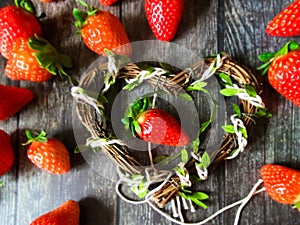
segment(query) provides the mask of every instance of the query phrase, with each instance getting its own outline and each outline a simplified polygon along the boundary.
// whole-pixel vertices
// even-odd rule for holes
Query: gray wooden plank
[[[178,46],[178,49],[185,49],[195,55],[196,57],[190,60],[189,66],[204,56],[217,52],[217,35],[213,35],[217,29],[217,14],[218,8],[217,1],[203,1],[199,5],[197,1],[185,1],[185,9],[182,20],[179,26],[178,31],[172,43]],[[124,1],[122,4],[122,21],[128,30],[131,41],[156,40],[148,25],[144,11],[144,2],[135,1],[134,3]],[[145,205],[131,206],[121,200],[119,208],[120,209],[119,216],[119,224],[170,224],[170,222],[156,212],[149,206]],[[211,214],[219,208],[219,199],[214,196],[208,203],[210,208],[201,212],[203,219]],[[203,186],[204,191],[207,190],[212,194],[217,195],[218,190],[211,190],[211,186],[219,187],[223,185],[214,185],[221,180],[213,179]],[[179,58],[183,61],[187,58],[191,58],[191,55],[180,55]],[[222,224],[218,217],[209,224]],[[173,62],[173,66],[178,66],[176,60],[174,57]],[[169,52],[174,48],[168,48]]]
[[[102,177],[79,155],[72,155],[72,172],[62,176],[51,175],[34,167],[26,157],[26,148],[20,145],[24,140],[24,129],[45,129],[50,135],[63,141],[71,152],[77,143],[73,136],[72,115],[72,99],[68,93],[70,86],[68,81],[57,78],[42,84],[12,81],[1,75],[0,80],[1,84],[26,87],[34,91],[37,96],[35,100],[20,113],[6,121],[0,122],[0,128],[11,134],[16,154],[17,162],[10,172],[1,177],[5,186],[0,189],[0,210],[1,224],[12,225],[26,224],[39,215],[53,209],[67,199],[71,198],[79,201],[82,211],[80,224],[99,224],[99,220],[105,224],[170,224],[170,222],[160,216],[147,205],[133,206],[118,199],[114,190],[115,183]],[[277,49],[288,39],[269,37],[263,32],[267,22],[292,1],[277,0],[272,2],[254,1],[219,0],[197,2],[199,1],[186,1],[185,13],[177,34],[173,42],[191,50],[200,56],[224,50],[240,62],[255,68],[259,63],[256,56],[264,51]],[[259,169],[265,163],[278,163],[299,169],[299,108],[276,93],[264,79],[266,92],[265,98],[273,116],[270,120],[255,128],[255,132],[247,149],[239,158],[222,164],[202,187],[210,192],[209,208],[203,212],[203,218],[222,207],[245,196],[259,177]],[[35,0],[38,12],[46,12],[48,16],[42,20],[43,27],[51,42],[60,47],[73,58],[74,68],[69,72],[79,78],[86,69],[98,56],[83,45],[73,25],[72,8],[79,5],[76,1],[59,1],[55,3],[43,4]],[[266,194],[258,194],[243,211],[241,224],[283,224],[297,224],[299,220],[299,213],[288,206],[281,205],[273,201]],[[96,0],[90,0],[90,4],[110,11],[120,17],[131,41],[148,40],[154,39],[145,17],[142,1],[124,1],[112,7],[104,7]],[[231,210],[219,216],[209,224],[232,224],[236,210]],[[3,72],[6,60],[0,58],[0,68]],[[0,1],[0,7],[6,5],[8,1]],[[109,174],[108,168],[103,168]]]
[[[294,114],[299,118],[299,109],[279,95],[269,86],[265,79],[265,99],[267,106],[273,114],[273,116],[268,123],[264,123],[256,128],[252,139],[245,153],[234,162],[228,162],[226,165],[227,175],[226,188],[227,203],[232,201],[238,197],[243,197],[249,192],[250,188],[259,178],[259,169],[265,163],[282,163],[291,167],[299,164],[299,154],[289,149],[299,145],[298,140],[293,138],[298,134],[293,132],[289,132],[290,128],[297,130],[298,125],[294,121]],[[282,38],[268,37],[265,33],[265,28],[268,22],[280,11],[292,1],[274,1],[270,2],[254,1],[225,1],[225,36],[224,49],[239,61],[254,68],[259,65],[257,55],[265,51],[276,50],[288,39]],[[244,211],[241,222],[243,224],[296,224],[299,219],[297,212],[291,210],[289,206],[284,206],[274,202],[269,197],[264,194],[258,194],[249,204]],[[233,221],[235,215],[226,215],[226,221]],[[274,211],[279,212],[274,215]]]

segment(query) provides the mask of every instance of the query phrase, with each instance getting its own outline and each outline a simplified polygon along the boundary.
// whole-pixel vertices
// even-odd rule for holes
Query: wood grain
[[[37,97],[18,114],[8,120],[0,122],[0,128],[11,134],[16,157],[15,165],[9,172],[0,178],[4,185],[0,190],[0,225],[26,225],[38,216],[55,208],[68,199],[79,200],[81,212],[80,225],[119,225],[152,224],[161,225],[172,224],[168,220],[160,216],[147,205],[133,206],[119,199],[114,190],[115,180],[108,179],[111,175],[110,167],[104,167],[100,174],[91,168],[83,156],[72,153],[79,140],[74,136],[72,120],[73,116],[73,100],[69,92],[71,87],[68,80],[57,77],[48,82],[40,83],[21,82],[9,80],[3,73],[6,60],[0,57],[0,69],[3,74],[0,78],[1,84],[25,87],[33,91]],[[205,56],[222,51],[229,53],[233,58],[253,69],[259,66],[257,55],[266,51],[276,51],[287,39],[267,36],[264,31],[266,23],[293,0],[260,1],[232,0],[187,0],[185,10],[176,38],[172,42],[190,50],[199,57]],[[202,187],[210,195],[209,208],[199,215],[203,219],[219,209],[246,196],[259,177],[259,169],[265,163],[280,163],[300,170],[300,109],[276,93],[268,84],[266,78],[261,78],[259,72],[255,71],[265,86],[264,98],[273,116],[269,121],[262,121],[256,126],[246,151],[236,159],[222,164]],[[51,3],[42,3],[38,0],[33,0],[39,15],[44,12],[48,15],[41,20],[45,35],[51,43],[59,47],[72,58],[74,67],[67,73],[79,79],[91,63],[99,57],[85,46],[76,32],[72,11],[74,7],[83,8],[74,0],[61,0]],[[24,129],[46,130],[49,136],[57,138],[66,144],[71,154],[72,172],[62,176],[55,176],[40,170],[30,163],[26,156],[26,147],[21,145],[25,140]],[[258,194],[244,209],[240,225],[282,224],[291,225],[299,224],[300,215],[289,206],[281,205],[273,201],[265,194]],[[125,0],[111,7],[101,6],[98,0],[87,0],[89,4],[111,12],[120,18],[131,41],[151,40],[155,39],[148,25],[144,12],[144,0]],[[236,208],[215,218],[210,224],[226,225],[233,224]],[[11,4],[12,0],[0,1],[0,7]]]

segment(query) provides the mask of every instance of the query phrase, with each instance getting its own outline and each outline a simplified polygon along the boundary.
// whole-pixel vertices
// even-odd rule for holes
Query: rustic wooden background
[[[161,225],[172,224],[156,213],[148,205],[133,206],[120,200],[114,191],[114,184],[100,176],[90,168],[81,155],[72,155],[72,171],[64,176],[51,175],[33,166],[26,157],[26,148],[21,145],[24,140],[24,129],[44,129],[51,136],[63,141],[72,152],[76,144],[73,133],[72,120],[72,99],[69,93],[70,87],[68,81],[56,78],[44,83],[17,82],[7,79],[2,71],[0,83],[29,88],[36,94],[36,98],[16,116],[0,123],[0,128],[11,134],[16,156],[15,164],[9,172],[0,178],[4,184],[0,191],[0,225],[25,225],[38,216],[55,208],[68,199],[78,200],[81,208],[80,225],[122,225],[151,224]],[[257,55],[265,51],[278,50],[288,39],[267,36],[264,30],[266,25],[276,14],[294,0],[275,0],[271,1],[251,0],[186,0],[185,11],[176,37],[173,42],[190,49],[201,56],[224,51],[240,62],[254,69],[259,65]],[[279,95],[265,83],[265,97],[267,105],[274,116],[268,121],[257,127],[246,151],[235,160],[223,163],[208,181],[206,189],[210,193],[209,209],[203,211],[203,219],[213,212],[245,196],[259,177],[259,168],[266,163],[278,163],[300,170],[300,131],[299,108]],[[60,47],[73,59],[74,67],[70,72],[77,79],[98,56],[84,46],[73,25],[72,9],[79,4],[74,0],[59,0],[53,3],[40,3],[39,0],[34,0],[38,13],[45,12],[48,16],[41,21],[47,38],[54,44]],[[300,214],[289,206],[281,205],[273,201],[264,193],[253,198],[244,210],[240,224],[247,225],[277,225],[281,224],[290,225],[300,224]],[[145,18],[142,0],[125,0],[113,7],[102,7],[97,0],[87,0],[89,4],[108,10],[118,16],[124,25],[131,41],[155,39],[148,26]],[[231,210],[214,219],[209,224],[227,225],[233,223],[236,210]],[[0,7],[11,4],[13,0],[1,0]],[[0,70],[3,71],[6,60],[0,57]]]

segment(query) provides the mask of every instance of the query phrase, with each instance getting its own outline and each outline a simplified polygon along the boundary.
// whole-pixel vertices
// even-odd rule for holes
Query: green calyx
[[[294,51],[299,49],[299,43],[292,41],[288,41],[279,51],[275,52],[266,52],[259,55],[258,58],[258,59],[264,64],[257,68],[258,70],[262,70],[262,74],[265,75],[267,72],[272,61],[277,57],[287,55],[289,52]]]
[[[25,132],[27,139],[28,139],[26,143],[22,144],[25,145],[27,145],[32,143],[34,141],[43,142],[43,143],[47,142],[47,138],[46,137],[47,135],[45,131],[41,131],[40,133],[36,132],[35,131],[33,135],[29,130],[26,130]]]
[[[39,64],[42,68],[44,68],[52,74],[55,75],[59,74],[61,77],[65,76],[69,78],[72,84],[77,83],[77,82],[70,77],[64,70],[64,66],[66,68],[71,68],[72,66],[72,62],[69,56],[66,55],[61,53],[46,40],[36,35],[35,37],[30,38],[28,44],[30,48],[37,51],[35,54],[34,54]]]
[[[24,9],[28,12],[35,15],[36,13],[35,7],[34,6],[31,0],[14,0],[14,2],[16,6]]]
[[[133,136],[135,136],[136,131],[137,133],[141,132],[141,130],[140,125],[139,125],[137,120],[138,116],[152,106],[152,103],[151,98],[144,98],[130,104],[129,107],[126,112],[124,118],[122,118],[121,122],[125,125],[125,129],[130,129],[132,133]]]
[[[82,0],[78,0],[79,4],[87,8],[87,12],[85,11],[79,10],[81,9],[75,8],[73,10],[73,15],[76,20],[75,25],[76,28],[80,29],[84,26],[86,25],[86,21],[89,16],[96,15],[96,14],[99,9],[98,9],[94,7],[89,6],[87,3]]]
[[[294,204],[293,208],[297,209],[300,213],[300,202],[298,202]]]

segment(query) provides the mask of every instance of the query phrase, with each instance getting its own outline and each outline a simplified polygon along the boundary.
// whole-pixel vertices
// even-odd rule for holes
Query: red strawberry
[[[181,127],[179,123],[173,116],[166,112],[161,109],[153,108],[148,109],[144,104],[150,105],[143,100],[139,100],[134,104],[131,107],[127,116],[122,121],[126,126],[130,127],[132,131],[137,133],[140,138],[148,142],[156,144],[160,144],[172,146],[186,146],[189,142],[189,137]]]
[[[65,145],[58,140],[52,138],[46,139],[46,132],[41,132],[39,135],[34,137],[28,130],[26,133],[28,140],[26,144],[30,144],[30,145],[27,151],[27,156],[31,162],[40,168],[44,170],[53,174],[62,174],[66,173],[70,171],[70,158],[69,153]]]
[[[30,90],[23,88],[16,87],[10,86],[5,86],[0,84],[0,121],[4,120],[12,116],[18,112],[19,111],[33,99],[34,95]]]
[[[88,8],[89,12],[84,12],[74,8],[73,14],[77,21],[74,25],[80,30],[82,39],[86,46],[91,50],[99,54],[104,54],[104,50],[107,49],[111,50],[118,54],[123,55],[130,56],[132,51],[127,34],[123,26],[118,18],[114,15],[107,11],[97,10],[99,9],[92,8],[82,1],[78,1],[82,4]]]
[[[5,68],[5,72],[6,76],[13,80],[25,80],[35,82],[41,82],[46,81],[52,78],[56,74],[69,76],[63,71],[63,66],[70,68],[72,65],[70,58],[65,55],[57,53],[57,51],[50,43],[43,39],[38,37],[33,38],[29,38],[29,42],[27,38],[20,38],[15,41],[13,48],[11,57],[8,59],[7,64]]]
[[[79,221],[80,209],[78,203],[78,202],[71,200],[67,200],[67,201],[54,210],[47,213],[37,218],[32,222],[29,224],[32,225],[79,225]]]
[[[300,0],[297,0],[288,6],[271,20],[267,26],[266,29],[266,33],[272,36],[293,36],[300,35]]]
[[[300,171],[295,170],[282,166],[271,164],[266,164],[260,169],[261,176],[264,182],[264,186],[269,196],[276,201],[283,204],[294,204],[296,208],[300,211]]]
[[[15,3],[20,3],[20,5],[12,6],[7,6],[0,9],[0,49],[1,53],[5,58],[9,58],[13,47],[13,43],[20,37],[27,38],[27,39],[35,34],[42,36],[42,29],[37,19],[33,13],[35,13],[34,7],[30,0],[19,0]]]
[[[99,0],[102,5],[106,6],[110,6],[116,3],[118,0]]]
[[[296,105],[300,107],[300,63],[299,59],[300,55],[300,51],[299,44],[295,42],[288,42],[283,48],[276,53],[270,52],[264,53],[259,56],[259,58],[264,64],[258,69],[264,69],[263,74],[268,73],[268,78],[269,82],[273,87],[278,92],[288,99],[295,103]]]
[[[154,34],[156,38],[162,41],[171,41],[174,37],[177,31],[177,29],[183,13],[184,4],[184,0],[145,0],[145,10],[147,19],[151,29]]]
[[[10,138],[8,134],[2,130],[0,130],[0,176],[7,172],[12,166],[14,162],[14,156],[13,149],[12,147]]]

